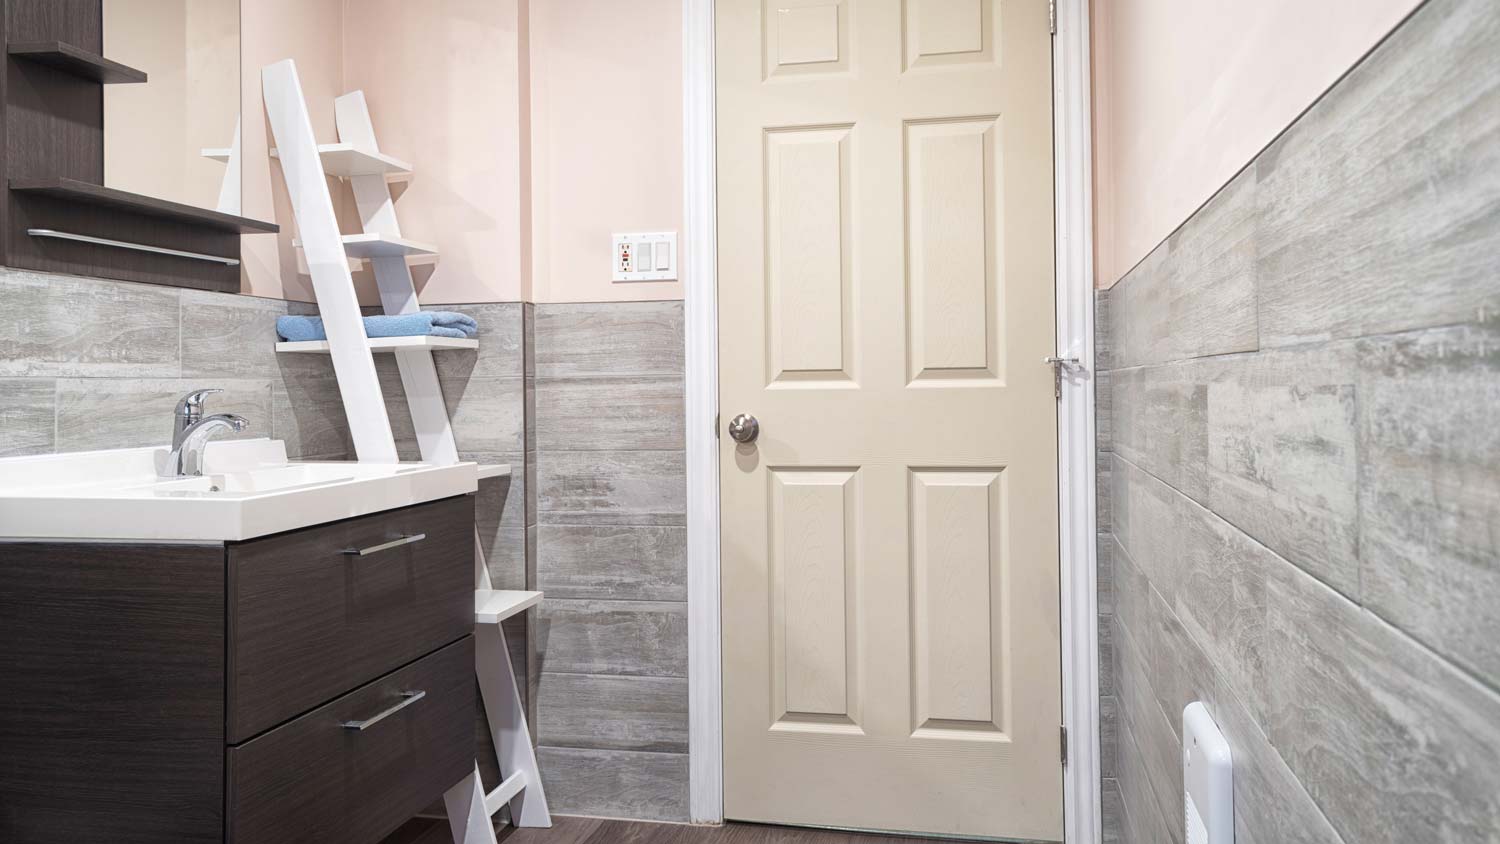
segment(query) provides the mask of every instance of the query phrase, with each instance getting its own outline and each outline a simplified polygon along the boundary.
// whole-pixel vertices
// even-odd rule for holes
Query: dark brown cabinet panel
[[[67,842],[204,842],[221,840],[223,820],[224,554],[222,546],[21,543],[0,543],[0,840],[12,844]]]
[[[229,742],[237,744],[364,681],[415,659],[470,632],[473,627],[473,501],[461,497],[229,546],[229,557]],[[344,553],[419,535],[425,538],[362,556]]]
[[[240,543],[178,544],[0,541],[0,843],[176,844],[233,840],[374,843],[471,772],[476,751],[473,664],[473,497],[462,496]],[[364,731],[345,730],[341,721],[362,720],[388,709],[414,689],[425,695]],[[359,556],[342,553],[419,534],[426,538]]]
[[[234,844],[357,844],[379,840],[427,806],[435,796],[464,778],[474,768],[473,727],[476,717],[473,671],[475,641],[469,636],[228,752],[228,841]],[[341,726],[377,716],[406,701],[407,705],[361,730]],[[423,695],[412,701],[402,697],[415,693]]]

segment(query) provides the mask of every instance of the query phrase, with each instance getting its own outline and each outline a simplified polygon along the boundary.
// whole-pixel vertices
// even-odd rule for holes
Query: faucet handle
[[[204,405],[208,396],[214,394],[222,393],[223,389],[215,388],[205,388],[193,391],[184,396],[178,403],[175,410],[175,416],[184,423],[189,424],[199,421],[202,417]]]

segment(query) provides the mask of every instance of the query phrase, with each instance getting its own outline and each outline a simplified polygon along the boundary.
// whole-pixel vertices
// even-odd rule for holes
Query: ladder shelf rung
[[[367,338],[371,352],[394,352],[398,350],[425,348],[431,350],[476,349],[479,345],[478,339],[425,336],[418,336]],[[285,341],[276,343],[276,351],[280,353],[303,353],[328,354],[331,346],[327,340],[320,341]]]

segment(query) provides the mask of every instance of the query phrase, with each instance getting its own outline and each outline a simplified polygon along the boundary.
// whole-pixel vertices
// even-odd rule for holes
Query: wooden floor
[[[522,829],[506,826],[497,830],[497,838],[504,844],[916,844],[936,841],[932,839],[731,823],[721,827],[708,827],[607,820],[589,818],[554,816],[552,829]],[[420,820],[411,822],[382,844],[451,844],[446,823]]]

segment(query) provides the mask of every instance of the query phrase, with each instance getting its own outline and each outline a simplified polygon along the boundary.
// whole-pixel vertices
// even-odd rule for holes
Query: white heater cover
[[[1232,759],[1229,745],[1202,702],[1192,702],[1183,711],[1183,753],[1185,836],[1187,844],[1232,844],[1234,837],[1232,771]]]

